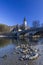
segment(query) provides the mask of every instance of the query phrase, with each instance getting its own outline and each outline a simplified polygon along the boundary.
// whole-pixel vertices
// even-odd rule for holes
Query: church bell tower
[[[27,22],[25,17],[24,19],[23,23],[24,27],[25,31],[27,28]]]

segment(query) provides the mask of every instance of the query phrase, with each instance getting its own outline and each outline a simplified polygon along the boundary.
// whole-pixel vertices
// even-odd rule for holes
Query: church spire
[[[24,21],[26,21],[26,18],[24,18]]]

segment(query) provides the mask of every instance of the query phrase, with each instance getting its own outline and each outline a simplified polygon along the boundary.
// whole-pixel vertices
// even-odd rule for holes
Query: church
[[[15,29],[14,27],[12,31],[14,32],[15,31],[20,31],[29,29],[26,18],[24,18],[23,23],[20,25],[17,24],[15,27]]]

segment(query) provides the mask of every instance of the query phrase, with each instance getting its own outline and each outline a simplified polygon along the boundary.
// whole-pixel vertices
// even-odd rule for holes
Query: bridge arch
[[[33,35],[43,35],[43,31],[38,31]]]

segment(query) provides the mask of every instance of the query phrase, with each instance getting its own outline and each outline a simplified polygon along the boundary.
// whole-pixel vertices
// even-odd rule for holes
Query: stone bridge
[[[12,33],[15,35],[23,35],[27,33],[34,35],[35,34],[38,32],[39,32],[43,31],[43,27],[38,27],[40,28],[32,28],[25,30],[17,31],[13,30]]]

